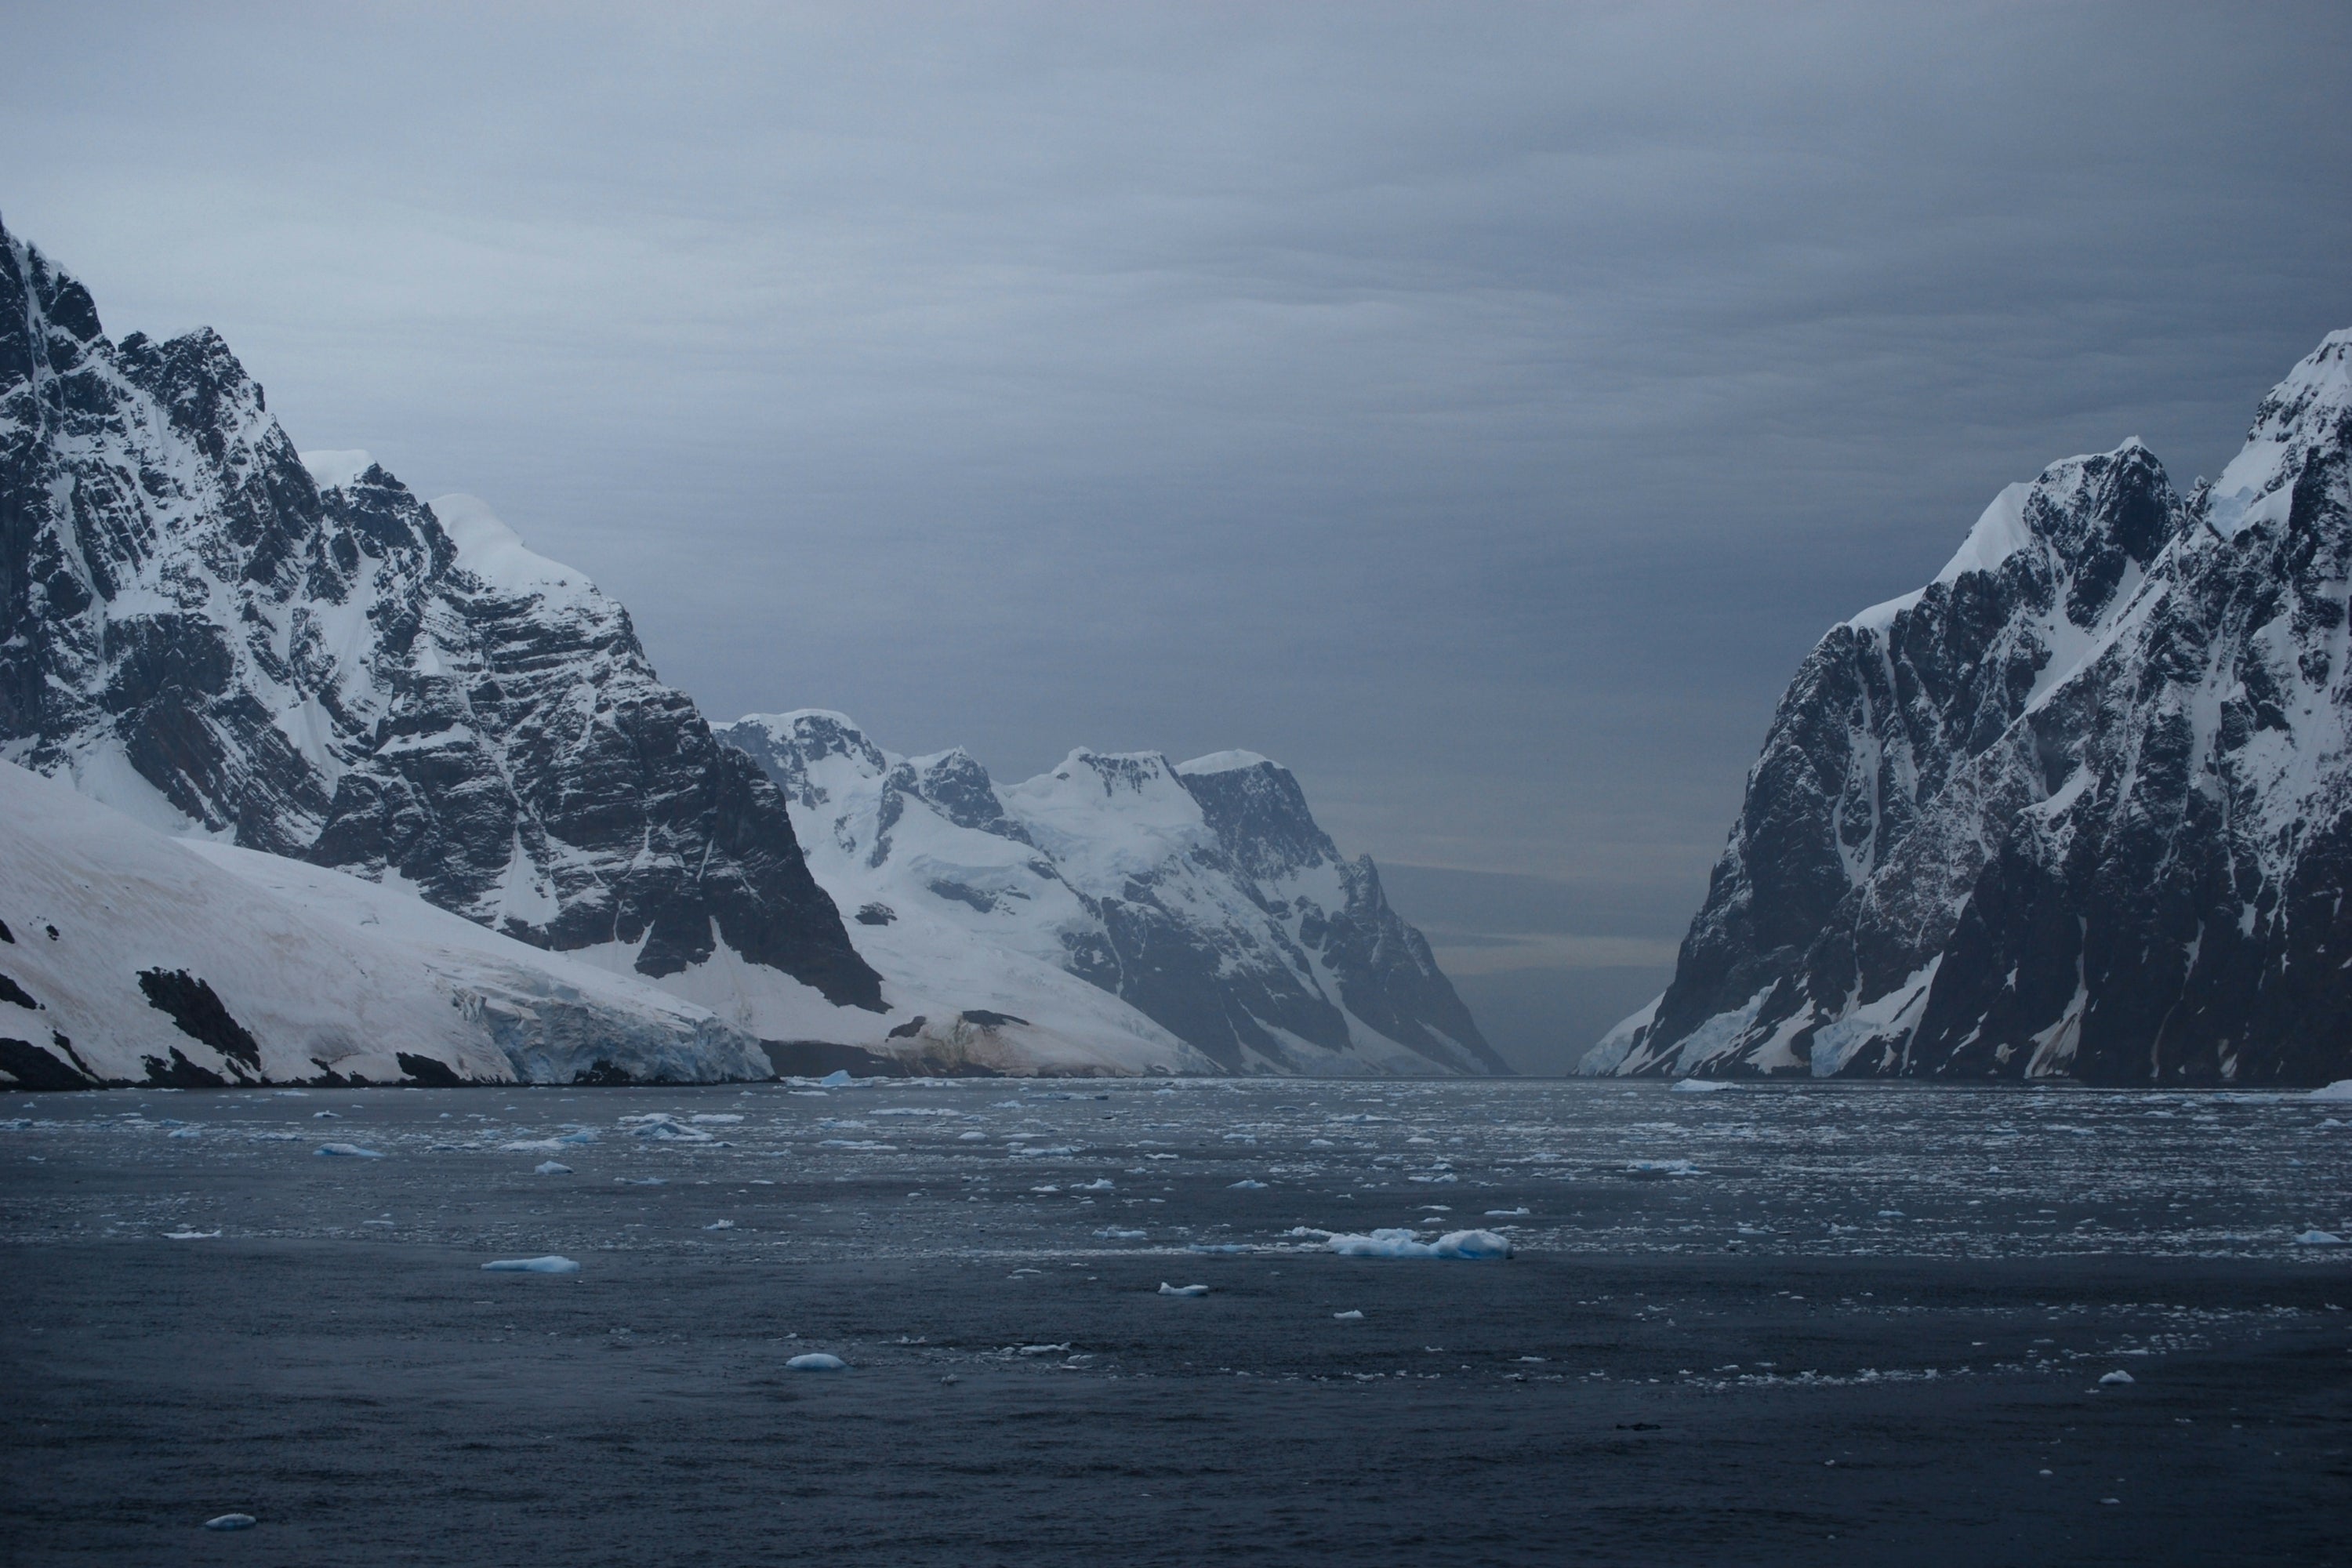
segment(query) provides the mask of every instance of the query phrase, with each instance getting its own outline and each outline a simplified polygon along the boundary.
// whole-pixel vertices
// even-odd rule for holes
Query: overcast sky
[[[425,496],[466,489],[625,601],[659,669],[712,713],[837,707],[902,753],[963,743],[1009,783],[1071,749],[1259,750],[1292,764],[1342,848],[1375,854],[1501,1044],[1529,1067],[1562,1062],[1663,981],[1781,685],[1827,624],[1930,577],[1996,490],[2061,456],[2144,437],[2183,483],[2227,460],[2260,395],[2328,330],[2352,323],[2352,6],[1961,5],[1847,8],[1297,4],[756,7],[40,5],[0,4],[0,217],[91,286],[111,333],[219,328],[303,447],[367,447]]]

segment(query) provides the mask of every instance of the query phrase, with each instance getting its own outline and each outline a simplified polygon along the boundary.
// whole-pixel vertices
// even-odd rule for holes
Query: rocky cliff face
[[[1370,859],[1342,860],[1286,769],[1248,752],[1228,752],[1178,765],[1157,754],[1076,752],[1049,773],[1003,789],[962,750],[908,759],[886,753],[840,714],[803,711],[748,717],[719,732],[761,763],[785,795],[818,878],[854,917],[853,934],[897,990],[950,973],[1024,977],[1029,992],[992,1005],[1044,1016],[1117,1001],[1135,1039],[1174,1043],[1223,1071],[1324,1072],[1505,1072],[1418,934],[1388,907]]]
[[[2072,1078],[2105,1084],[2312,1083],[2352,1072],[2352,768],[2346,760],[2347,581],[2352,566],[2352,331],[2333,334],[2263,402],[2243,449],[2218,480],[2184,500],[2138,444],[2061,463],[1998,499],[1933,585],[1832,629],[1784,695],[1670,989],[1587,1057],[1588,1071]]]
[[[807,994],[806,1015],[880,1006],[878,976],[856,954],[831,900],[807,872],[781,796],[748,758],[718,743],[688,699],[658,682],[622,609],[577,573],[530,553],[477,501],[455,497],[426,506],[363,454],[321,454],[306,465],[225,342],[206,330],[164,342],[105,337],[89,294],[17,238],[0,232],[0,753],[172,832],[199,832],[393,882],[505,934],[661,980],[719,964],[775,978],[772,989]]]

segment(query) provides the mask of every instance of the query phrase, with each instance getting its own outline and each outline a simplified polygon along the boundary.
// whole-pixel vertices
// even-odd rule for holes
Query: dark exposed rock
[[[267,408],[260,388],[209,329],[165,342],[105,339],[88,295],[25,244],[0,230],[0,755],[46,773],[68,773],[107,800],[154,821],[187,822],[253,847],[379,878],[400,877],[432,901],[534,944],[565,950],[621,943],[644,975],[667,977],[712,957],[719,944],[813,986],[836,1005],[880,1008],[879,980],[853,950],[834,903],[808,875],[782,799],[761,771],[716,741],[689,700],[659,683],[623,609],[575,573],[530,554],[477,505],[447,521],[373,464],[320,485]]]
[[[2336,333],[2263,402],[2245,449],[2218,481],[2183,500],[2140,446],[2060,463],[1997,502],[1935,585],[1831,630],[1785,694],[1669,990],[1587,1058],[1591,1071],[2072,1077],[2105,1084],[2304,1084],[2352,1075],[2352,772],[2347,765],[2346,601],[2352,548],[2352,333]]]
[[[151,1005],[169,1016],[181,1031],[250,1071],[259,1072],[260,1048],[249,1032],[236,1021],[208,983],[184,971],[147,970],[137,974],[139,985]]]

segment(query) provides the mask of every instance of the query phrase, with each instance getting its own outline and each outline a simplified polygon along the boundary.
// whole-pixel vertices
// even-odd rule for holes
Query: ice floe
[[[825,1352],[807,1352],[791,1357],[786,1363],[788,1369],[800,1372],[840,1372],[847,1370],[847,1363],[840,1357]]]
[[[1434,1243],[1421,1242],[1412,1229],[1393,1227],[1375,1229],[1367,1235],[1331,1234],[1325,1244],[1328,1249],[1343,1257],[1428,1258],[1475,1260],[1510,1258],[1515,1249],[1508,1239],[1486,1230],[1463,1230],[1445,1233]]]
[[[574,1274],[580,1271],[581,1266],[577,1261],[557,1255],[546,1255],[539,1258],[495,1260],[479,1266],[485,1271],[523,1272],[541,1274]]]
[[[380,1152],[347,1142],[331,1142],[320,1146],[316,1152],[317,1156],[348,1158],[378,1159],[384,1157]]]
[[[1162,1280],[1156,1292],[1160,1295],[1187,1298],[1203,1296],[1209,1292],[1210,1287],[1205,1284],[1189,1284],[1179,1288]]]

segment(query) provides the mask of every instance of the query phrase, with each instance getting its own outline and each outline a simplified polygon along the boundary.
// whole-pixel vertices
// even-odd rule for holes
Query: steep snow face
[[[197,833],[400,884],[447,910],[539,946],[627,952],[626,965],[649,977],[680,976],[727,953],[787,989],[813,989],[831,1006],[880,1010],[879,979],[857,956],[830,900],[806,872],[782,800],[756,766],[715,741],[688,699],[658,682],[624,610],[577,572],[533,553],[472,497],[425,505],[362,451],[298,454],[227,346],[207,330],[164,343],[105,338],[88,294],[22,242],[0,231],[0,752],[168,831]]]
[[[572,1081],[578,1078],[692,1081],[770,1075],[758,1042],[640,978],[618,976],[511,940],[377,883],[225,843],[165,837],[52,780],[0,763],[0,1080],[33,1089],[116,1083]]]
[[[1370,861],[1344,862],[1313,819],[1293,775],[1255,753],[1225,752],[1177,767],[1160,755],[1076,752],[1044,775],[1003,789],[962,750],[908,759],[885,752],[839,713],[806,711],[747,717],[718,733],[758,760],[786,795],[815,874],[851,917],[859,950],[887,975],[894,999],[919,986],[965,1010],[975,987],[992,982],[1004,1000],[982,1005],[1079,1037],[1111,1029],[1128,1055],[1147,1049],[1175,1068],[1317,1073],[1503,1072],[1418,934],[1387,908]]]
[[[1785,694],[1669,991],[1594,1048],[1587,1070],[2071,1077],[2105,1083],[2323,1082],[2352,1067],[2352,919],[2340,896],[2352,869],[2352,783],[2346,762],[2346,606],[2352,548],[2352,333],[2336,332],[2263,401],[2244,448],[2217,482],[2183,502],[2142,447],[2068,461],[2002,496],[1937,584],[1831,630]]]

